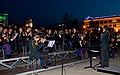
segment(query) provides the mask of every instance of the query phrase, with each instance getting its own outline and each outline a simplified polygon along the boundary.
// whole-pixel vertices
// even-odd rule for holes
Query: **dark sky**
[[[115,15],[120,14],[120,0],[0,0],[0,13],[8,13],[9,15],[9,19],[12,20],[17,21],[15,22],[21,23],[25,21],[28,17],[33,18],[33,21],[40,24],[51,24],[55,23],[62,22],[62,18],[64,14],[64,13],[68,13],[73,17],[80,19],[78,20],[83,20],[85,17],[90,16],[96,17],[99,16],[104,16]]]

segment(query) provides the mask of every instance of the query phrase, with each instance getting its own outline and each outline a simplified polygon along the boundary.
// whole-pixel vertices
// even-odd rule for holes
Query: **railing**
[[[5,59],[5,53],[3,49],[1,48],[0,47],[0,52],[2,52],[2,59]]]
[[[0,65],[1,65],[7,68],[11,69],[16,66],[18,63],[23,62],[27,64],[27,61],[25,59],[28,59],[29,57],[18,57],[19,58],[3,59],[3,60],[0,60]],[[9,65],[4,62],[14,62],[13,64]],[[15,62],[14,61],[15,61]]]
[[[56,66],[50,67],[46,69],[41,69],[30,71],[17,74],[15,75],[35,75],[36,73],[40,74],[38,73],[42,72],[54,69],[62,67],[62,65],[58,65]],[[68,63],[63,65],[64,67],[69,66],[70,66],[70,67],[74,65],[82,62],[86,62],[90,60],[89,59],[85,59],[85,60],[78,61],[76,62]]]
[[[26,64],[30,64],[28,60],[29,59],[28,55],[27,57],[19,57],[15,58],[7,59],[0,60],[0,65],[1,65],[7,68],[11,69],[15,67],[20,63],[22,62]],[[63,57],[64,60],[69,54],[73,54],[72,55],[76,56],[75,53],[75,51],[64,51],[62,52],[57,52],[47,54],[52,57],[49,58],[49,61],[52,61],[54,57],[55,58],[58,56],[60,59],[62,57],[61,54],[65,55]],[[10,65],[6,64],[6,62],[14,62],[14,63]],[[56,59],[55,60],[56,62]]]

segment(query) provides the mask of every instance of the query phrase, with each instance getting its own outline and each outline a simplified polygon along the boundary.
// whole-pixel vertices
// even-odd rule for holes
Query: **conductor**
[[[101,51],[100,56],[100,60],[101,66],[99,67],[106,68],[104,67],[109,67],[109,36],[110,38],[108,28],[107,26],[104,26],[103,31],[101,35],[100,42],[101,40],[101,46],[100,53]]]

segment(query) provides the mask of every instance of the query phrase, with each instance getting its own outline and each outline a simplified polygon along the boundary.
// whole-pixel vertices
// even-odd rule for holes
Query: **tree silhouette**
[[[77,28],[78,28],[79,24],[79,19],[75,18],[74,18],[70,15],[67,13],[65,13],[63,17],[63,23],[65,24],[67,28],[74,28],[72,27]]]
[[[68,13],[64,13],[63,19],[63,23],[66,24],[67,24],[68,21],[70,16],[69,15]]]

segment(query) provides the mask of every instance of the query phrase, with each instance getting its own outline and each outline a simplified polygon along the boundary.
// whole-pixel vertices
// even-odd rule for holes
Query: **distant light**
[[[96,19],[101,17],[95,17]]]
[[[120,16],[120,15],[109,15],[111,16],[107,16],[95,17],[94,18],[92,17],[88,16],[84,19],[88,20],[93,19],[105,18],[115,17]]]
[[[99,31],[102,29],[98,28],[98,32]]]
[[[111,15],[111,17],[114,17],[118,15],[116,15]]]
[[[118,32],[118,29],[115,29],[115,32]]]
[[[26,24],[26,27],[28,27],[28,24]]]
[[[3,15],[7,15],[9,14],[5,14]]]
[[[0,19],[5,20],[7,18],[4,16],[0,16]]]
[[[117,20],[113,20],[113,23],[117,22],[115,21]]]
[[[85,19],[87,20],[91,19],[95,19],[93,17],[87,16]]]
[[[87,26],[83,26],[84,30],[86,27]]]

